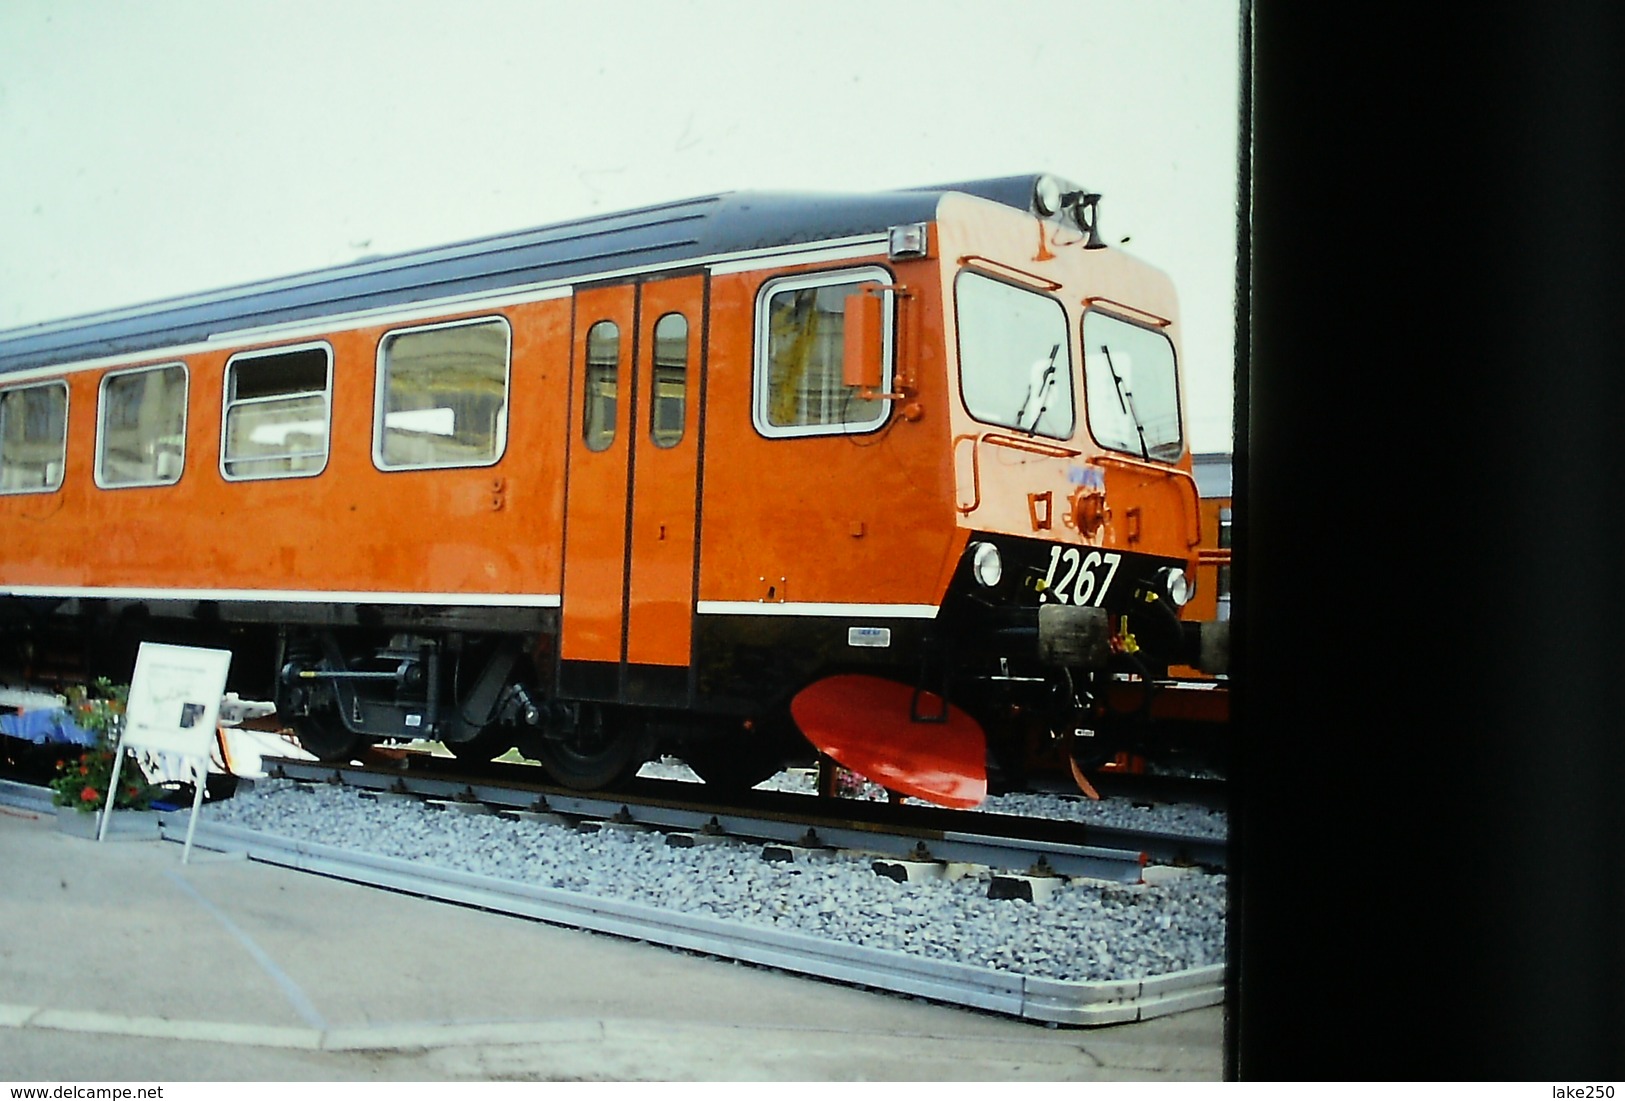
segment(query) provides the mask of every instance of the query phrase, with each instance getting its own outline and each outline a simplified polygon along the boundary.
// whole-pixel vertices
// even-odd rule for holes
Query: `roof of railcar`
[[[663,204],[384,257],[367,258],[340,266],[0,332],[0,372],[133,354],[205,341],[214,334],[469,295],[620,270],[676,264],[711,257],[882,232],[891,225],[931,220],[942,194],[961,191],[1028,211],[1038,175],[1032,174],[922,188],[864,194],[735,192]]]

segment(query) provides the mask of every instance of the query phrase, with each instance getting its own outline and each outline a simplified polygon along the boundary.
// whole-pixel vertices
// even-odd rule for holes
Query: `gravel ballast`
[[[1155,884],[1125,885],[1073,879],[1043,902],[987,898],[989,872],[904,885],[875,874],[866,855],[833,852],[791,862],[765,861],[757,844],[670,847],[661,833],[611,830],[592,831],[498,816],[457,814],[415,801],[378,801],[339,786],[301,787],[287,781],[262,781],[231,799],[205,806],[206,821],[496,878],[749,924],[793,930],[827,940],[1058,980],[1129,982],[1225,961],[1226,876],[1193,871]],[[1101,816],[1124,814],[1144,828],[1149,813],[1169,814],[1177,832],[1223,831],[1210,811],[1103,805],[1087,810]]]

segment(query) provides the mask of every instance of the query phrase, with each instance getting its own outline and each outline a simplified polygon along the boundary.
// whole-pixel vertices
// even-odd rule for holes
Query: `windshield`
[[[1072,435],[1075,423],[1072,365],[1064,310],[1059,302],[1044,295],[967,270],[960,273],[955,284],[962,395],[967,409],[979,421],[1064,440]]]
[[[1103,447],[1128,452],[1145,460],[1176,461],[1183,451],[1173,345],[1164,334],[1097,311],[1085,314],[1082,328],[1088,425],[1094,438]]]

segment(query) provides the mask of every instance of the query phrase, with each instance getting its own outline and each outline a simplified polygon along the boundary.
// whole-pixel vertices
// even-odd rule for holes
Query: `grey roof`
[[[706,257],[881,232],[891,225],[931,220],[944,192],[965,192],[1029,211],[1037,173],[924,188],[862,194],[735,192],[663,204],[384,257],[368,258],[341,266],[0,332],[0,373],[200,342],[217,333],[521,286],[645,266],[699,262]]]

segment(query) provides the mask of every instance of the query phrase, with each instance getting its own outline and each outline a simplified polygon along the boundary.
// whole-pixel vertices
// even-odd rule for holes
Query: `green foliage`
[[[58,775],[49,785],[53,791],[53,803],[58,806],[71,806],[85,812],[97,812],[104,806],[114,767],[115,753],[123,721],[129,686],[114,686],[105,678],[100,678],[88,689],[79,688],[70,693],[69,710],[74,721],[80,728],[97,734],[97,743],[74,757],[57,761]],[[114,803],[115,808],[146,809],[159,791],[147,781],[138,763],[130,757],[119,770],[119,788]]]

